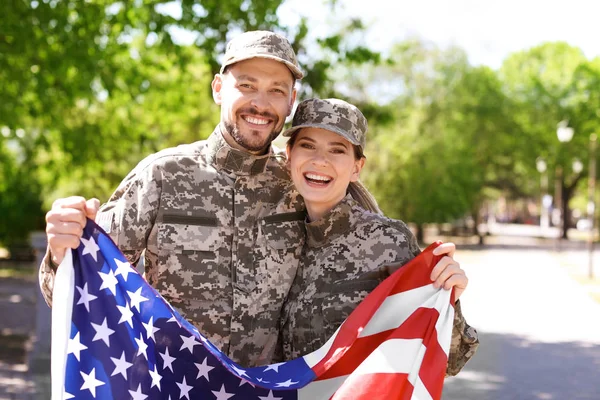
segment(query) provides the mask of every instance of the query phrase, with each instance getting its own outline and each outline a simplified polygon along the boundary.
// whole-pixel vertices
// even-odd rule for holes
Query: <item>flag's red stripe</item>
[[[424,345],[427,346],[427,352],[431,351],[435,353],[431,358],[433,361],[443,363],[444,371],[447,360],[446,355],[437,341],[437,333],[435,329],[435,324],[439,316],[438,310],[427,308],[419,308],[397,329],[385,331],[357,339],[353,346],[348,349],[342,357],[335,363],[328,364],[328,369],[318,376],[317,380],[322,380],[351,374],[364,360],[371,353],[383,342],[390,339],[424,339]],[[333,352],[337,349],[332,348]]]
[[[333,400],[377,400],[381,399],[390,400],[410,400],[414,389],[412,384],[408,380],[408,374],[377,373],[368,375],[352,376],[347,379],[331,398]]]

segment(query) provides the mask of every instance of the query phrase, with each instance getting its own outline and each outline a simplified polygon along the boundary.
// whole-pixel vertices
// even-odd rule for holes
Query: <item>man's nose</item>
[[[267,94],[262,92],[257,92],[254,96],[251,103],[257,110],[263,110],[268,109],[269,105]]]

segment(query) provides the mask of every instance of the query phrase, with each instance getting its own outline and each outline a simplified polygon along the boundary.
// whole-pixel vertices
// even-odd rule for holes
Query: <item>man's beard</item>
[[[268,113],[260,113],[253,109],[240,111],[240,112],[268,118],[274,121],[275,129],[263,140],[259,142],[251,139],[256,138],[260,138],[261,133],[251,129],[245,136],[241,133],[238,125],[229,121],[224,121],[223,124],[226,131],[238,145],[247,150],[253,152],[257,152],[265,150],[280,133],[282,129],[277,129],[277,125],[280,119],[275,115]]]

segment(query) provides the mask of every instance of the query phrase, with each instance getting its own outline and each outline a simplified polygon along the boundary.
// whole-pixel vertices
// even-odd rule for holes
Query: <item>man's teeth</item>
[[[247,117],[244,119],[248,122],[253,124],[264,125],[268,124],[269,122],[268,120],[255,118],[251,117]]]
[[[331,178],[320,175],[313,174],[309,173],[305,174],[305,177],[311,180],[315,180],[324,182],[328,182],[332,179]]]

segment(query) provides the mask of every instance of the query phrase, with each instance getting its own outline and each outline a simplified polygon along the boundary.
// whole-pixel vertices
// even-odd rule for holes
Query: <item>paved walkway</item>
[[[600,308],[559,265],[559,259],[550,251],[488,250],[484,251],[464,251],[459,254],[459,260],[470,278],[470,286],[461,301],[467,320],[480,332],[481,344],[477,353],[457,377],[446,379],[443,400],[567,400],[600,399]]]

